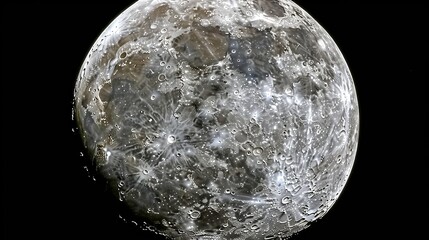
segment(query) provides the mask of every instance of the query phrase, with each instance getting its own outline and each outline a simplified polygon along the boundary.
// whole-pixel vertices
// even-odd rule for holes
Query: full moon
[[[359,113],[356,92],[351,74],[343,56],[332,38],[307,12],[290,0],[223,0],[215,1],[193,0],[141,0],[126,9],[103,31],[90,50],[80,70],[74,92],[76,118],[83,142],[96,175],[129,212],[133,222],[172,239],[221,239],[240,240],[279,239],[288,237],[308,227],[310,223],[324,216],[337,200],[346,183],[353,166],[357,148],[359,128]]]

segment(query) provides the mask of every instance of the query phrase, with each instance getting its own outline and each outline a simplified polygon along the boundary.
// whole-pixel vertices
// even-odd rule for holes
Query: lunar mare
[[[75,89],[75,112],[82,138],[97,175],[106,182],[109,188],[132,213],[136,223],[149,226],[165,236],[176,239],[280,239],[298,232],[327,213],[339,196],[350,174],[356,154],[359,129],[359,117],[357,97],[350,71],[337,45],[324,29],[307,13],[293,2],[286,0],[175,1],[143,0],[135,3],[117,17],[104,31],[96,41],[88,54],[80,71]]]

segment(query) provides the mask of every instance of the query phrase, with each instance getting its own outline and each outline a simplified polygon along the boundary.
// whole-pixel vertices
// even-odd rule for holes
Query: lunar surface
[[[286,0],[230,0],[214,1],[192,0],[143,0],[135,3],[117,17],[104,31],[96,41],[87,56],[80,71],[75,89],[75,112],[81,135],[96,175],[132,214],[133,222],[173,239],[224,239],[239,240],[281,239],[298,232],[326,214],[338,198],[347,181],[354,162],[358,141],[359,117],[357,97],[353,81],[347,65],[337,45],[324,29],[307,13],[293,2]]]

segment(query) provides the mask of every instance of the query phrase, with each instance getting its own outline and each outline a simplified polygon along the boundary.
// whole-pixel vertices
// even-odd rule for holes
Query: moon
[[[136,2],[114,19],[94,43],[79,72],[74,92],[76,121],[96,175],[131,213],[130,217],[137,224],[173,239],[226,239],[237,240],[276,239],[288,237],[308,227],[312,222],[323,217],[337,200],[349,177],[356,155],[359,131],[359,111],[355,86],[346,61],[332,38],[312,17],[294,2],[287,0],[240,0],[218,1],[188,0],[142,0]]]

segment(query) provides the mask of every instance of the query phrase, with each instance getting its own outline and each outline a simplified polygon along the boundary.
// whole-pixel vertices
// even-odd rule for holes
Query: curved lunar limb
[[[163,235],[176,239],[273,239],[287,237],[307,227],[312,222],[322,217],[333,205],[344,187],[352,168],[358,143],[359,119],[357,96],[349,69],[337,45],[324,29],[307,13],[293,2],[286,0],[173,1],[161,0],[141,0],[129,7],[108,26],[93,45],[80,71],[75,90],[76,116],[83,140],[99,176],[106,181],[110,189],[134,215],[138,225],[144,222]]]

